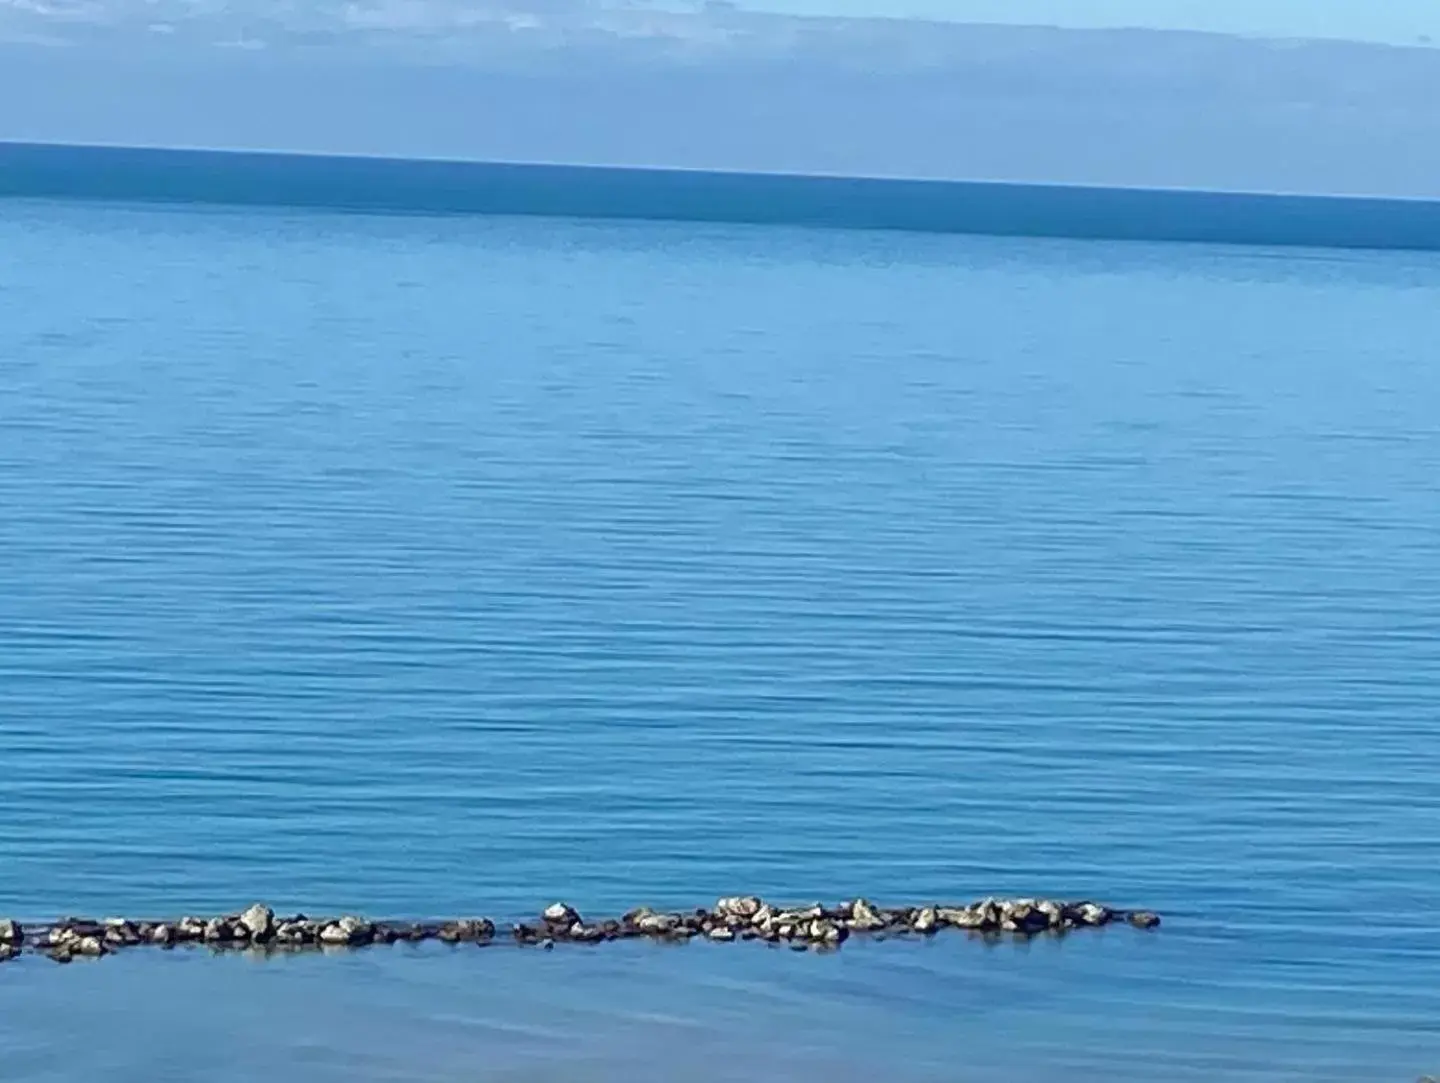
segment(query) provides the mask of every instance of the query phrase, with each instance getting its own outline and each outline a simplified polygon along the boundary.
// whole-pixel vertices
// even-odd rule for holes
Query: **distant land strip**
[[[1200,242],[1282,246],[1440,250],[1440,200],[1428,200],[1118,188],[482,162],[0,142],[0,197],[310,208],[376,213],[513,215],[826,227],[1061,238]]]
[[[986,899],[967,904],[884,907],[860,898],[835,905],[778,906],[755,896],[734,896],[688,911],[660,911],[640,906],[617,918],[587,919],[566,902],[549,905],[535,920],[515,923],[503,929],[489,918],[478,917],[433,921],[375,921],[352,915],[318,918],[300,914],[281,916],[260,902],[242,911],[210,917],[187,916],[172,920],[94,919],[69,917],[34,927],[0,918],[0,963],[32,953],[62,964],[144,946],[171,948],[188,944],[265,953],[351,950],[375,945],[432,941],[485,947],[499,942],[550,950],[558,944],[595,945],[634,938],[674,944],[702,938],[714,942],[755,941],[802,951],[835,950],[851,938],[926,937],[954,929],[983,938],[1053,936],[1120,923],[1147,931],[1159,927],[1161,918],[1151,911],[1114,909],[1094,902],[1061,902],[1043,899]]]

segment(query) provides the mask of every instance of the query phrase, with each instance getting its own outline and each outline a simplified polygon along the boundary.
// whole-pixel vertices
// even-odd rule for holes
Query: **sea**
[[[1266,243],[1266,202],[1246,203],[1258,244],[1091,237],[1003,236],[758,215],[707,202],[705,215],[563,214],[545,201],[502,214],[357,194],[357,181],[294,199],[296,179],[237,181],[220,155],[179,183],[152,154],[54,151],[46,175],[0,166],[0,825],[0,917],[211,914],[263,900],[285,911],[520,918],[560,899],[591,913],[700,904],[741,891],[782,899],[966,900],[993,894],[1087,898],[1160,911],[1164,927],[990,943],[950,935],[801,954],[751,944],[460,949],[431,946],[285,958],[145,950],[63,968],[33,955],[0,966],[0,1078],[7,1083],[871,1083],[1410,1083],[1440,1064],[1440,252],[1321,244],[1355,234],[1354,204],[1324,203],[1326,232]],[[545,190],[594,209],[593,172],[561,169]]]

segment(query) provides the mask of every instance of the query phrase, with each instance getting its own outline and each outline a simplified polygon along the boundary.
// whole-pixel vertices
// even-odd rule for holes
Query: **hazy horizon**
[[[44,6],[0,1],[0,140],[219,149],[1061,184],[1430,197],[1440,195],[1440,121],[1427,104],[1440,96],[1440,49],[1353,41],[1279,39],[1174,29],[1072,29],[923,20],[763,13],[714,2],[688,11],[568,0],[325,3],[299,8],[268,0],[102,4],[76,0]]]

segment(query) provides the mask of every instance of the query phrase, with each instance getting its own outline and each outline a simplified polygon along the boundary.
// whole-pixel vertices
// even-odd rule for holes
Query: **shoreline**
[[[31,926],[0,918],[0,963],[33,953],[63,964],[78,958],[98,958],[131,948],[200,945],[215,949],[265,952],[346,951],[381,945],[434,941],[483,947],[502,944],[551,950],[558,944],[594,945],[632,939],[681,944],[697,938],[719,943],[752,941],[799,950],[835,950],[854,936],[878,941],[891,937],[930,937],[945,931],[959,931],[983,938],[1062,936],[1072,931],[1124,924],[1143,931],[1158,928],[1162,921],[1154,911],[1112,908],[1093,902],[988,898],[969,904],[927,904],[883,907],[860,898],[833,905],[777,906],[755,896],[732,896],[690,911],[658,911],[642,905],[619,916],[588,920],[567,903],[551,903],[537,918],[503,925],[483,916],[426,921],[373,920],[354,915],[333,917],[281,916],[261,902],[242,911],[207,917],[189,915],[173,920],[68,917]]]

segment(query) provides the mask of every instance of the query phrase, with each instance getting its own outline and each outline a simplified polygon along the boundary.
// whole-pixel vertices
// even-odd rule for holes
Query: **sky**
[[[1440,0],[746,0],[746,6],[725,0],[0,0],[0,139],[1013,181],[1440,197],[1440,47],[1414,47],[1426,35],[1440,42]]]
[[[1071,27],[1143,27],[1275,36],[1323,37],[1410,44],[1425,36],[1440,42],[1440,0],[749,0],[748,7],[800,15],[895,16],[962,21],[1053,25]]]

